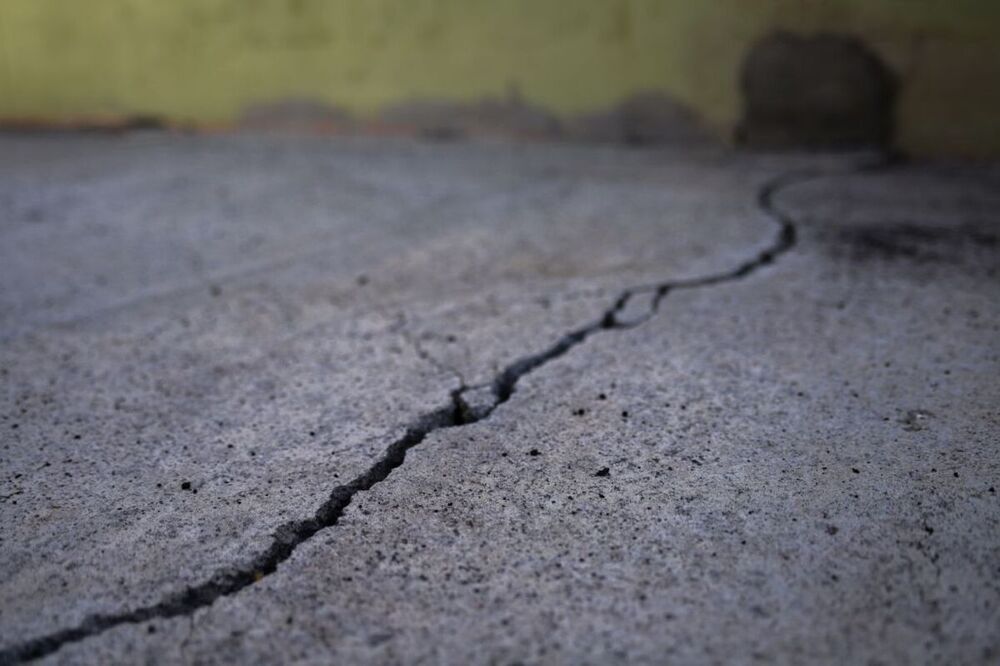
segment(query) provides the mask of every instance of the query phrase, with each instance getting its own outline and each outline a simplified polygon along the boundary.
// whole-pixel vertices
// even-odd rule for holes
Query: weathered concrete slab
[[[780,165],[751,170],[714,154],[676,156],[613,150],[516,146],[262,140],[171,140],[156,137],[6,140],[3,174],[4,552],[2,635],[5,646],[93,625],[94,618],[122,618],[142,608],[173,612],[269,573],[292,544],[322,526],[314,521],[335,489],[364,477],[389,446],[438,418],[452,418],[454,389],[491,380],[500,367],[546,346],[572,328],[596,320],[624,286],[720,270],[750,249],[770,243],[774,224],[754,207],[755,188]]]
[[[286,203],[260,208],[249,184],[231,222],[260,225],[277,216],[294,227],[248,263],[225,243],[205,253],[206,273],[190,281],[169,262],[136,292],[133,279],[107,291],[89,288],[54,306],[29,302],[6,322],[4,436],[5,503],[2,644],[10,658],[47,654],[55,662],[199,661],[410,662],[809,661],[988,661],[997,656],[997,477],[998,330],[995,172],[922,167],[814,179],[813,171],[844,171],[849,161],[518,146],[339,142],[290,148],[278,141],[129,142],[129,159],[103,166],[105,179],[123,178],[157,150],[171,154],[158,169],[209,153],[216,164],[279,180]],[[305,215],[292,214],[307,191],[324,188],[318,165],[336,161],[366,185],[344,185],[344,217],[325,226],[319,218],[341,200],[336,186]],[[46,144],[44,159],[70,173],[91,149]],[[156,233],[196,239],[204,228],[191,212]],[[212,200],[210,175],[189,185],[192,199]],[[256,557],[284,538],[294,548],[263,564]],[[14,197],[32,190],[29,171],[4,166],[21,180]],[[143,198],[171,196],[148,183]],[[136,224],[126,211],[107,224]],[[58,261],[33,245],[38,262]],[[11,214],[5,234],[22,234]],[[253,160],[283,150],[277,163]],[[625,300],[623,289],[648,287]]]

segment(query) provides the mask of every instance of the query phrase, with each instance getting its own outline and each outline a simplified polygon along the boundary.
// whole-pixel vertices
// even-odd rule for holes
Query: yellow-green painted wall
[[[390,104],[415,98],[469,101],[517,90],[524,100],[565,116],[603,109],[634,92],[656,90],[670,93],[693,108],[710,128],[726,136],[739,116],[738,70],[744,54],[751,42],[778,27],[804,33],[822,30],[854,33],[867,41],[898,74],[903,83],[898,108],[898,144],[918,154],[1000,155],[1000,0],[0,0],[0,119],[57,120],[147,114],[182,122],[221,123],[231,122],[250,104],[292,98],[320,99],[364,116]]]

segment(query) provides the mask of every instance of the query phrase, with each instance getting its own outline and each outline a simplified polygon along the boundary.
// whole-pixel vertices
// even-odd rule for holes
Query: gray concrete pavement
[[[271,138],[181,138],[138,134],[125,137],[4,138],[0,144],[0,322],[3,399],[0,649],[4,662],[43,657],[54,663],[204,662],[551,663],[775,661],[977,663],[1000,659],[1000,515],[998,511],[1000,175],[994,167],[916,165],[858,171],[871,157],[736,156],[708,146],[676,152],[558,146]]]

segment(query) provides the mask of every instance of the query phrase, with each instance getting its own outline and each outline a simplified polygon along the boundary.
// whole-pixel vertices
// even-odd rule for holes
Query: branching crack
[[[707,287],[745,278],[792,249],[796,242],[796,227],[793,219],[775,206],[774,197],[787,186],[835,173],[803,170],[784,174],[768,181],[758,191],[757,206],[779,226],[773,241],[762,251],[730,270],[697,278],[633,287],[622,292],[598,320],[567,333],[544,351],[518,359],[499,371],[489,386],[468,387],[463,385],[451,392],[449,404],[422,416],[409,426],[401,437],[390,444],[381,458],[362,474],[348,483],[336,487],[310,518],[286,523],[276,530],[269,545],[248,563],[218,571],[208,581],[170,595],[157,603],[121,613],[90,616],[79,625],[0,650],[0,664],[14,664],[37,659],[55,652],[67,644],[75,643],[121,625],[194,614],[196,610],[212,605],[217,599],[235,594],[273,573],[298,547],[324,529],[335,526],[356,495],[371,489],[404,463],[407,451],[423,442],[427,436],[438,430],[464,426],[486,419],[512,396],[520,379],[570,351],[598,332],[634,328],[654,316],[663,300],[671,291]],[[632,298],[641,294],[652,295],[647,310],[636,319],[619,317]],[[849,169],[856,172],[880,166],[886,162],[881,159]],[[469,397],[474,395],[478,398],[474,403]]]

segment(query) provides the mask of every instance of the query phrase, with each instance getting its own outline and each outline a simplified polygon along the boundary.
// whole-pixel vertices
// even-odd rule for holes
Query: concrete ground
[[[1000,167],[984,165],[890,164],[873,155],[789,156],[733,154],[711,146],[648,150],[550,145],[272,137],[184,137],[139,133],[122,136],[6,136],[0,143],[0,663],[823,663],[999,663],[1000,644]]]

